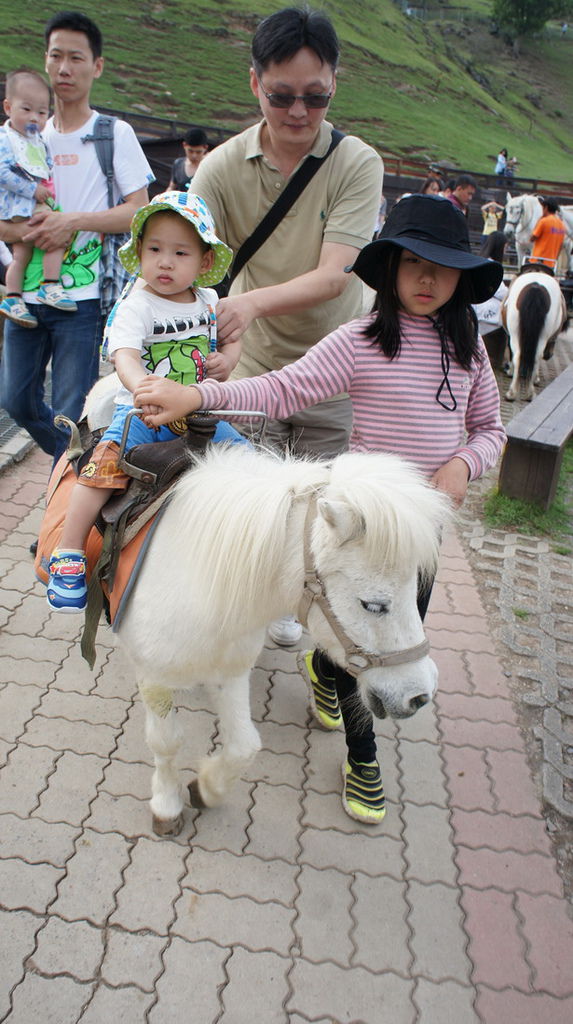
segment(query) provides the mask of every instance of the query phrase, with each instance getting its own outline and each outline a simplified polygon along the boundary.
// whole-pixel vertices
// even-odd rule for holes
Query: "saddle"
[[[187,431],[180,436],[169,441],[137,445],[126,451],[124,442],[128,432],[129,420],[120,447],[118,467],[133,479],[126,491],[112,497],[102,509],[94,528],[103,536],[100,552],[89,579],[85,624],[81,645],[82,654],[92,668],[95,660],[95,639],[100,618],[104,605],[109,622],[109,598],[113,588],[121,551],[149,526],[169,499],[170,494],[180,475],[192,466],[195,458],[205,452],[215,433],[218,421],[211,413],[187,417]],[[88,461],[103,431],[90,431],[86,423],[74,424],[66,418],[59,416],[57,422],[65,424],[72,432],[67,457],[63,457],[62,472],[69,472],[70,463],[76,477]],[[58,479],[51,483],[52,494],[58,486]]]

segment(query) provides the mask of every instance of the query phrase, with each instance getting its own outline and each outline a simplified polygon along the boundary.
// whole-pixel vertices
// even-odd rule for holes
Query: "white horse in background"
[[[511,355],[512,382],[505,397],[512,402],[519,396],[520,386],[523,381],[526,401],[532,400],[534,393],[534,385],[538,380],[540,358],[548,359],[552,356],[558,334],[565,329],[567,322],[566,303],[558,283],[554,277],[545,271],[530,269],[536,265],[532,264],[526,266],[520,274],[514,278],[502,306],[502,320],[509,336]]]
[[[383,454],[343,454],[329,463],[281,458],[267,451],[218,445],[181,478],[157,526],[119,629],[120,640],[132,659],[146,712],[146,738],[155,758],[151,807],[156,834],[176,834],[182,826],[183,798],[174,761],[181,741],[173,700],[174,691],[203,682],[211,689],[220,723],[221,748],[201,764],[197,779],[189,788],[195,806],[219,805],[261,745],[249,710],[249,674],[264,641],[266,624],[284,614],[295,614],[307,625],[313,642],[357,676],[360,699],[376,716],[408,717],[431,699],[437,684],[437,669],[430,658],[416,604],[417,578],[435,572],[441,527],[449,518],[449,500],[427,484],[412,466],[395,456]]]
[[[518,268],[521,269],[525,259],[531,252],[531,235],[544,210],[536,195],[528,194],[519,195],[512,198],[508,191],[506,199],[505,213],[506,219],[504,232],[508,240],[514,240],[518,259]],[[564,247],[567,253],[568,267],[571,262],[573,234],[573,206],[560,206],[559,213],[565,224],[567,233]]]

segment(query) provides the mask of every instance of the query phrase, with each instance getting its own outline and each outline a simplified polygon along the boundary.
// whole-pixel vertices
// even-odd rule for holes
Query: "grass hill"
[[[409,17],[394,0],[315,0],[333,19],[343,47],[338,90],[331,108],[332,119],[344,130],[357,133],[384,153],[424,160],[444,160],[461,167],[490,173],[494,156],[503,145],[519,158],[519,173],[525,176],[570,181],[573,152],[573,33],[561,39],[557,25],[549,25],[540,37],[523,46],[519,60],[506,40],[491,33],[490,0],[466,0],[463,7],[452,8],[439,0],[427,0],[426,20]],[[257,119],[257,107],[248,87],[249,43],[259,18],[286,4],[278,0],[123,0],[117,7],[104,0],[77,1],[77,8],[93,16],[104,32],[106,68],[93,93],[94,104],[237,130]],[[2,0],[3,31],[0,40],[0,72],[25,63],[42,70],[43,61],[42,26],[59,5],[42,0],[18,5]]]

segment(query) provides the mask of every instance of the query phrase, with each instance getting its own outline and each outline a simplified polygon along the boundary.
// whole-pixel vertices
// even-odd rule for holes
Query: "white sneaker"
[[[287,616],[273,622],[269,627],[268,632],[273,642],[280,646],[291,646],[297,643],[301,639],[303,630],[302,625],[292,616]]]

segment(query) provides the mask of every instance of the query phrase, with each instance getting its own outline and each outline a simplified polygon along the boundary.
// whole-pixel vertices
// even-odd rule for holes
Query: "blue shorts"
[[[128,449],[136,445],[171,440],[179,436],[166,426],[162,426],[157,429],[147,427],[140,418],[134,415],[131,420],[126,448]],[[114,414],[111,423],[102,436],[102,442],[113,441],[120,445],[126,418],[132,407],[125,405],[116,405]],[[244,437],[227,422],[219,419],[213,440],[214,443],[224,442],[242,444],[251,444],[248,440]]]

